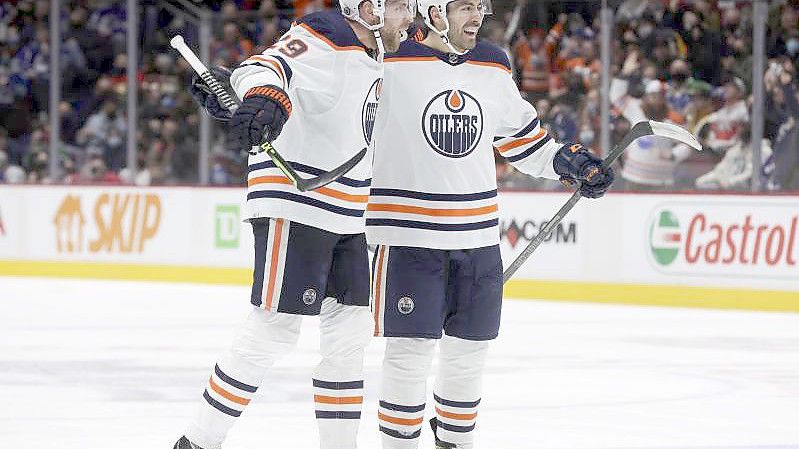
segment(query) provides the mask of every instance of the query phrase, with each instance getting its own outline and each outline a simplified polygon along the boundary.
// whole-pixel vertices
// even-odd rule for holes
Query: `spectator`
[[[648,136],[637,140],[630,144],[624,155],[624,164],[621,176],[625,180],[627,189],[648,190],[674,186],[677,165],[692,154],[690,148],[684,145],[675,145],[671,139],[655,136]],[[646,120],[668,121],[669,114],[665,85],[657,80],[650,81],[646,84],[643,97],[638,99],[627,94],[629,84],[634,78],[639,66],[638,61],[639,56],[635,53],[630,53],[620,74],[628,78],[614,78],[611,87],[611,101],[620,110],[623,117],[631,125]]]
[[[699,177],[696,181],[696,187],[700,189],[750,190],[753,167],[753,155],[749,128],[745,128],[738,136],[734,144],[726,151],[722,160],[715,166],[713,170]],[[767,160],[771,155],[772,151],[768,141],[764,138],[761,148],[761,160]]]
[[[745,87],[742,81],[738,78],[734,78],[725,84],[721,92],[723,99],[723,106],[718,110],[702,119],[698,125],[700,137],[704,135],[703,128],[707,127],[707,135],[703,142],[703,146],[710,149],[718,154],[722,154],[729,148],[740,140],[739,134],[744,125],[749,121],[749,113],[744,99]]]

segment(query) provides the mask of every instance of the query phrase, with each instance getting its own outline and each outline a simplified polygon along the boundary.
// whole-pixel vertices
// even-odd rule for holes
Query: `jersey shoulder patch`
[[[315,36],[337,50],[351,50],[358,49],[365,50],[366,48],[358,39],[353,30],[342,15],[335,11],[323,11],[306,15],[296,21],[296,25],[302,27]]]
[[[509,71],[511,70],[511,64],[505,51],[500,47],[493,43],[481,39],[473,49],[466,55],[469,61],[473,61],[479,63],[495,64],[500,65]]]

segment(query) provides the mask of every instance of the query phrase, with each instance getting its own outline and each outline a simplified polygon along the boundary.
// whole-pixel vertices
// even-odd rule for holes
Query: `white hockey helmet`
[[[376,31],[383,27],[385,20],[386,0],[339,0],[339,5],[342,15],[349,19],[356,21],[371,31]],[[364,1],[370,1],[373,6],[373,12],[379,19],[378,24],[370,24],[367,22],[360,16],[359,7]]]
[[[383,42],[380,34],[380,30],[385,25],[386,11],[386,2],[389,0],[339,0],[339,6],[343,16],[360,24],[373,33],[375,37],[378,48],[378,54],[381,61],[385,51]],[[373,6],[373,13],[379,19],[377,24],[370,24],[361,17],[359,10],[360,5],[366,1],[370,1]],[[414,18],[417,8],[417,0],[408,0],[408,11]]]
[[[457,0],[417,0],[419,14],[421,14],[425,24],[431,31],[436,33],[440,37],[450,50],[453,53],[460,55],[467,53],[464,51],[459,51],[454,48],[451,43],[448,35],[450,28],[449,22],[447,18],[447,5]],[[444,30],[439,30],[433,25],[430,10],[431,7],[436,8],[445,25]],[[491,0],[480,0],[480,7],[483,15],[491,15],[493,11]]]

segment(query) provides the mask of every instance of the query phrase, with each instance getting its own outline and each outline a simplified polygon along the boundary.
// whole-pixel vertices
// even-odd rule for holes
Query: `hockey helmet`
[[[454,48],[451,43],[448,35],[450,28],[449,22],[447,18],[447,8],[448,4],[458,0],[417,0],[418,10],[428,28],[439,36],[452,52],[459,55],[467,52],[459,51]],[[444,30],[439,30],[433,25],[430,13],[430,8],[436,8],[444,23]],[[493,11],[491,0],[480,0],[480,9],[483,15],[491,15]]]

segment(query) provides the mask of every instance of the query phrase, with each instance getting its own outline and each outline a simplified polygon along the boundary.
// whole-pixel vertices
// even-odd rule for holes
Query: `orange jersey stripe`
[[[285,87],[286,84],[286,79],[285,74],[281,65],[276,62],[272,60],[257,56],[251,56],[246,60],[253,60],[268,63],[273,66],[281,79]]]
[[[423,417],[410,419],[406,418],[398,418],[383,414],[382,412],[378,412],[378,416],[380,420],[391,423],[401,425],[411,426],[420,425],[423,421]]]
[[[279,258],[280,243],[282,234],[284,219],[276,219],[275,223],[274,242],[273,240],[271,259],[268,285],[266,301],[266,309],[271,311],[272,303],[272,298],[274,293],[277,270],[277,266]]]
[[[318,395],[314,395],[314,399],[316,403],[333,404],[360,404],[364,401],[362,396],[348,397],[337,397]]]
[[[546,135],[546,131],[542,128],[537,135],[531,138],[525,138],[516,140],[496,148],[500,153],[504,153],[512,149],[516,148],[520,146],[534,142],[540,139]]]
[[[365,51],[362,47],[356,46],[339,46],[334,43],[330,40],[316,31],[306,24],[299,24],[299,26],[303,28],[310,33],[315,37],[321,40],[337,51]]]
[[[243,398],[228,392],[215,383],[212,377],[209,380],[209,384],[212,390],[221,396],[235,403],[246,406],[250,403],[250,399]]]
[[[431,216],[460,217],[482,215],[498,211],[497,204],[474,208],[460,209],[436,209],[414,206],[391,204],[376,204],[372,203],[367,206],[367,211],[390,212],[406,213],[413,214]]]
[[[492,62],[478,61],[469,60],[465,63],[476,65],[488,67],[498,68],[510,74],[512,71],[505,66],[501,64]]]
[[[457,420],[473,420],[477,418],[477,413],[465,414],[453,413],[444,411],[437,407],[436,406],[436,411],[438,415],[444,417]]]
[[[380,308],[381,280],[382,276],[384,259],[385,251],[385,246],[380,246],[379,260],[378,265],[375,276],[375,292],[374,297],[375,297],[374,320],[375,324],[374,333],[375,336],[379,335],[379,324]]]
[[[356,195],[343,192],[327,187],[321,187],[313,191],[315,192],[342,200],[358,203],[368,203],[368,195]],[[248,180],[248,186],[250,187],[261,184],[277,184],[292,185],[291,181],[284,176],[276,175],[278,176],[266,176],[256,177]]]

